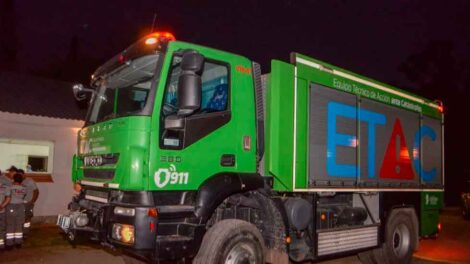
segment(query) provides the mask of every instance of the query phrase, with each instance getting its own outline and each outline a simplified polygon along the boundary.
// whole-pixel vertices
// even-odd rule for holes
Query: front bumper
[[[94,240],[106,246],[119,249],[149,260],[171,260],[195,255],[205,230],[204,225],[199,225],[193,214],[192,206],[172,205],[157,206],[148,204],[141,206],[130,203],[102,203],[85,198],[85,194],[75,198],[69,205],[70,213],[65,216],[69,218],[69,224],[61,226],[69,239],[79,241],[84,238]],[[113,238],[113,228],[115,224],[132,226],[134,230],[134,243],[127,243]],[[116,207],[133,209],[134,213],[130,215],[119,215],[114,212]],[[85,214],[88,220],[83,227],[83,221],[76,220],[80,214]],[[149,212],[158,208],[158,215]],[[61,225],[60,220],[57,225]],[[81,222],[82,225],[76,224]]]
[[[118,247],[123,247],[138,250],[152,250],[155,248],[156,234],[156,229],[158,222],[157,218],[149,215],[149,207],[129,207],[136,211],[133,216],[118,215],[114,213],[114,208],[119,205],[110,205],[99,206],[99,209],[87,209],[77,212],[71,211],[70,214],[64,216],[60,215],[57,224],[67,233],[69,238],[74,240],[78,237],[85,237]],[[131,226],[133,231],[127,234],[132,235],[132,239],[119,240],[113,235],[113,231],[116,231],[116,226]],[[126,241],[132,241],[130,243]]]

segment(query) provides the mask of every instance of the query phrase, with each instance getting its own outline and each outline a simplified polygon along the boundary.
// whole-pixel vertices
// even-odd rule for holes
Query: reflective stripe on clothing
[[[21,244],[23,241],[23,226],[25,222],[25,213],[23,204],[9,204],[6,215],[6,228],[7,233],[6,237],[7,239],[6,243],[9,247],[15,244]]]
[[[24,225],[25,228],[29,228],[31,225],[31,223],[29,222],[25,222]]]

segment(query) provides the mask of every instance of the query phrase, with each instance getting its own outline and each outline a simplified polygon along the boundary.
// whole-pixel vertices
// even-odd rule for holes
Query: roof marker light
[[[438,107],[437,107],[440,113],[443,113],[444,111],[444,105],[442,101],[440,100],[435,100],[435,103],[437,103]]]
[[[157,43],[157,38],[155,37],[150,37],[146,39],[145,42],[146,45],[153,45]]]
[[[173,34],[172,34],[168,32],[156,32],[151,34],[146,38],[145,43],[147,45],[153,45],[157,43],[161,38],[164,38],[169,41],[173,41],[176,40]]]

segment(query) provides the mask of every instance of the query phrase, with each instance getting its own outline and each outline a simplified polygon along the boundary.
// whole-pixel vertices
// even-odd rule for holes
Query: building
[[[73,96],[71,83],[52,80],[20,74],[7,72],[0,72],[0,167],[2,171],[13,165],[26,171],[28,176],[36,181],[40,192],[39,198],[35,207],[35,216],[53,216],[66,211],[67,205],[74,193],[71,178],[72,157],[76,150],[76,133],[83,125],[86,109],[78,105]]]

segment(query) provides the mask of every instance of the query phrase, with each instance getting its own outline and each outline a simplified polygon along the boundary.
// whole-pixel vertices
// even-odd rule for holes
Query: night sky
[[[269,71],[270,59],[288,60],[290,51],[296,51],[405,89],[430,98],[443,100],[446,106],[446,198],[449,203],[457,203],[460,187],[470,176],[470,167],[466,166],[470,147],[469,111],[467,107],[470,94],[470,1],[367,1],[337,0],[309,1],[305,0],[261,1],[252,0],[240,1],[119,1],[98,1],[94,0],[64,1],[0,0],[0,70],[14,71],[68,81],[88,83],[90,74],[102,63],[125,48],[130,44],[151,31],[153,18],[156,12],[156,30],[167,30],[173,32],[177,39],[238,53],[261,63],[265,72]]]

